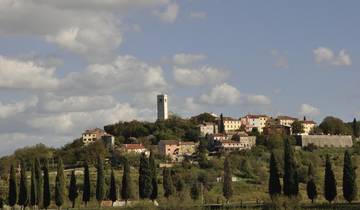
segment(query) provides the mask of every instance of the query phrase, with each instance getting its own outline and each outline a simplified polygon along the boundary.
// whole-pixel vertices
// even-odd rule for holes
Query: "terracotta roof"
[[[266,115],[255,115],[249,114],[244,117],[249,118],[256,118],[265,117],[269,117]]]
[[[89,129],[85,130],[84,134],[100,133],[107,133],[105,131],[99,128],[95,128],[93,129]]]
[[[125,149],[133,150],[134,149],[145,149],[145,147],[141,144],[125,144],[123,145]]]
[[[297,120],[297,118],[295,118],[287,116],[278,116],[277,119],[286,120]]]
[[[306,120],[308,121],[300,121],[301,123],[306,124],[315,124],[317,123],[311,120]]]

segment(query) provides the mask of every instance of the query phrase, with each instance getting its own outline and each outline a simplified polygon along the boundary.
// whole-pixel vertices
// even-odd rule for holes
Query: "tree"
[[[351,155],[349,151],[347,150],[346,149],[344,157],[343,176],[343,195],[346,200],[350,203],[356,198],[357,192],[356,175],[356,171],[354,166],[353,165]]]
[[[335,198],[337,194],[336,183],[336,181],[334,173],[332,169],[332,167],[329,155],[326,156],[325,168],[325,172],[324,187],[324,195],[327,201],[328,200],[330,204]]]
[[[116,182],[114,172],[115,171],[111,170],[110,188],[109,193],[109,198],[112,202],[114,205],[114,203],[117,199],[117,193]]]
[[[190,190],[190,196],[194,201],[199,199],[200,195],[200,186],[197,180],[193,180],[195,181],[193,182]]]
[[[78,196],[78,190],[76,178],[75,171],[74,169],[71,174],[69,189],[68,193],[68,197],[69,199],[72,203],[72,208],[76,207],[75,206],[75,202]]]
[[[298,176],[297,172],[294,158],[293,149],[290,143],[290,139],[287,138],[285,141],[284,150],[284,177],[283,181],[284,183],[283,190],[285,195],[290,197],[293,196],[297,196],[299,191],[298,186]]]
[[[225,133],[225,129],[223,117],[223,114],[220,114],[220,121],[218,127],[219,125],[219,133]]]
[[[59,210],[62,206],[64,202],[65,184],[64,176],[64,172],[63,163],[61,158],[58,159],[57,169],[57,173],[55,183],[55,203]]]
[[[24,160],[23,162],[22,160],[21,167],[20,183],[19,190],[19,196],[18,203],[21,207],[22,205],[22,209],[25,209],[28,204],[28,186],[26,172],[26,168]]]
[[[17,187],[16,174],[15,169],[13,165],[12,164],[10,170],[9,185],[8,198],[8,202],[9,206],[14,207],[17,201]]]
[[[96,198],[100,206],[105,196],[104,197],[105,192],[103,191],[105,191],[104,187],[105,183],[104,176],[104,170],[103,161],[100,156],[98,156],[97,171],[97,176],[96,193]]]
[[[46,160],[45,158],[45,163],[43,169],[43,206],[46,210],[49,207],[51,200],[50,184],[49,181],[48,162],[47,158]]]
[[[91,187],[90,178],[89,167],[87,161],[85,161],[84,166],[84,173],[83,190],[83,195],[82,200],[84,203],[86,208],[88,202],[90,201],[91,195]]]
[[[271,154],[269,166],[270,169],[269,184],[268,188],[270,196],[271,197],[282,194],[281,193],[281,187],[279,175],[278,168],[275,156],[273,152],[271,152]]]
[[[226,198],[227,202],[228,202],[230,198],[231,198],[233,194],[232,183],[232,176],[230,164],[229,159],[229,157],[226,157],[224,163],[224,169],[223,186],[223,196]]]
[[[30,199],[30,203],[32,207],[35,207],[37,204],[37,196],[38,198],[37,191],[37,183],[35,173],[35,159],[34,161],[31,168],[31,186]]]
[[[36,158],[35,161],[35,177],[37,185],[36,186],[37,196],[36,205],[40,206],[42,203],[43,196],[42,189],[43,191],[43,186],[42,173],[41,166],[39,158]]]
[[[308,178],[306,190],[307,190],[307,195],[308,197],[311,201],[312,203],[315,201],[313,200],[317,198],[317,190],[316,185],[314,180],[315,178],[314,170],[312,164],[310,164],[308,168]]]
[[[358,137],[359,137],[360,133],[359,131],[360,129],[358,123],[357,125],[357,121],[355,117],[352,123],[352,128],[353,136]]]
[[[296,120],[291,124],[291,129],[293,134],[300,134],[304,132],[304,127],[303,125],[300,121]]]
[[[185,184],[182,178],[183,177],[178,176],[176,180],[175,187],[177,193],[180,194],[180,192],[182,192],[184,190]]]
[[[139,176],[139,197],[142,199],[149,198],[151,194],[152,190],[152,183],[151,172],[149,164],[149,161],[144,152],[140,156]]]
[[[122,181],[121,196],[125,201],[125,205],[126,205],[128,200],[132,197],[132,189],[131,182],[130,171],[130,167],[127,159],[125,157],[124,161],[124,165]]]
[[[327,117],[321,122],[319,126],[325,134],[336,135],[347,134],[351,134],[351,130],[349,130],[341,119],[334,117],[331,116]]]
[[[150,153],[149,160],[149,164],[151,172],[151,179],[152,191],[150,195],[150,199],[154,201],[157,199],[158,195],[158,191],[157,174],[157,170],[154,155],[152,150]]]
[[[164,168],[163,171],[163,181],[164,195],[167,199],[168,198],[172,195],[174,191],[172,179],[171,174],[171,170],[167,168]]]

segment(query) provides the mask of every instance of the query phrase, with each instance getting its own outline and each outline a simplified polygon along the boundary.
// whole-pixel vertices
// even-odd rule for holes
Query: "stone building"
[[[115,138],[115,137],[107,133],[103,130],[99,128],[94,128],[96,129],[89,129],[84,131],[86,132],[82,133],[82,140],[84,144],[84,145],[88,145],[91,143],[93,143],[99,140],[102,140],[105,145],[108,149],[113,149]]]
[[[181,161],[187,156],[191,156],[192,155],[196,152],[196,146],[198,145],[193,142],[185,142],[178,140],[161,140],[158,145],[160,154],[170,157],[172,161],[176,162]]]
[[[205,123],[202,123],[197,126],[199,130],[202,137],[206,136],[207,134],[209,135],[218,133],[218,125],[214,123],[207,122],[203,122]]]

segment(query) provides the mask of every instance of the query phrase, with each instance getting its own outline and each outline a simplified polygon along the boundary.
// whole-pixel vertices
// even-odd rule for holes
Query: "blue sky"
[[[165,92],[170,96],[170,110],[185,117],[206,111],[238,117],[248,113],[262,113],[274,116],[282,114],[298,117],[306,116],[319,122],[326,116],[333,115],[350,122],[354,117],[360,118],[360,77],[358,59],[360,53],[358,19],[359,1],[291,1],[185,0],[181,1],[169,0],[108,0],[104,1],[96,0],[59,1],[53,0],[1,0],[0,8],[0,154],[8,154],[17,148],[41,142],[53,146],[60,146],[81,135],[83,128],[98,127],[121,120],[155,120],[156,93]]]

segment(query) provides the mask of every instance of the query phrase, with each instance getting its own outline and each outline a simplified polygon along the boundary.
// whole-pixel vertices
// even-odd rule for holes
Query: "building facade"
[[[168,119],[168,98],[166,94],[161,94],[157,96],[157,110],[158,120],[164,120]]]
[[[251,132],[253,128],[257,128],[260,133],[264,132],[263,131],[263,128],[267,125],[267,121],[271,118],[266,115],[253,115],[249,114],[241,118],[241,122],[247,132]]]
[[[305,120],[307,121],[300,121],[303,126],[304,133],[303,131],[302,135],[309,135],[311,131],[315,128],[316,124],[316,122],[309,120]]]
[[[224,117],[223,120],[224,124],[224,128],[225,132],[232,131],[240,130],[241,128],[241,124],[242,126],[241,120],[228,117]]]
[[[293,122],[297,120],[297,118],[295,118],[287,116],[279,116],[274,120],[276,121],[278,125],[289,127],[291,127]]]
[[[145,153],[147,155],[149,155],[149,151],[145,148],[143,144],[123,144],[122,149],[123,152],[128,153],[134,153],[138,154]]]
[[[165,156],[170,157],[171,160],[175,162],[182,161],[186,156],[190,156],[194,154],[196,151],[196,144],[193,142],[184,142],[177,140],[161,140],[158,145],[160,153]]]
[[[214,123],[205,122],[205,123],[200,124],[199,123],[198,128],[202,137],[204,137],[204,136],[218,133],[218,125]]]
[[[89,129],[84,131],[86,132],[82,133],[82,140],[84,144],[84,145],[88,145],[88,144],[96,142],[97,140],[101,140],[102,136],[103,136],[107,133],[105,131],[99,128],[94,128],[96,129]]]

